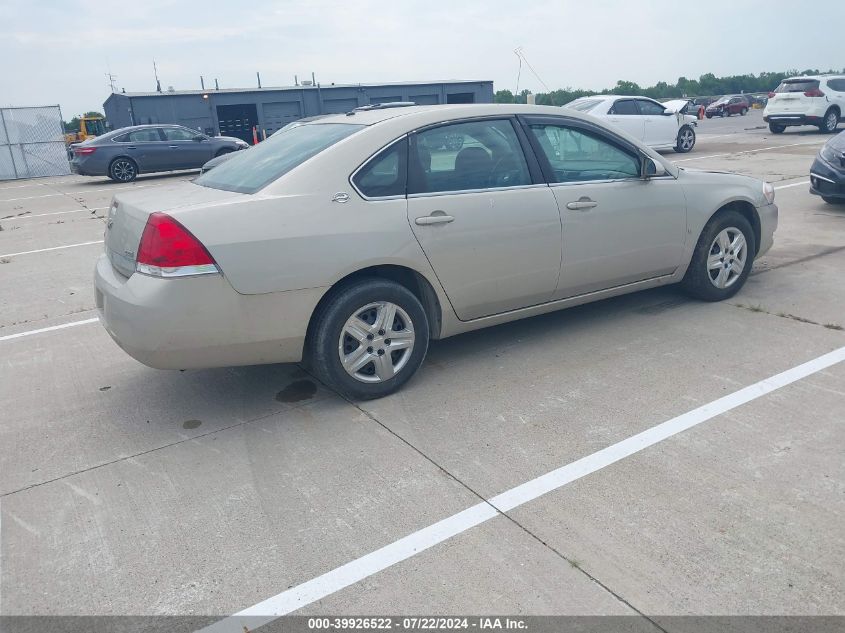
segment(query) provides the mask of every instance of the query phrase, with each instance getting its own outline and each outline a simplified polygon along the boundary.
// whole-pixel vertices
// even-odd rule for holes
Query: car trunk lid
[[[116,270],[127,277],[135,272],[137,253],[140,240],[150,214],[158,211],[164,213],[194,205],[222,202],[243,197],[243,194],[202,187],[189,182],[181,182],[170,186],[117,194],[113,199],[108,211],[105,234],[105,248],[107,256]]]

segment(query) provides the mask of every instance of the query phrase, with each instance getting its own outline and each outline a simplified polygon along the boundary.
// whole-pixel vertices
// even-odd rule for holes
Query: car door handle
[[[450,223],[450,222],[454,221],[454,217],[449,215],[443,214],[441,211],[441,214],[434,214],[429,216],[419,217],[414,220],[417,225],[430,225]]]
[[[170,148],[178,149],[180,147],[177,145],[169,145],[169,149]]]
[[[127,149],[130,150],[135,150],[138,149],[134,146],[128,146]]]
[[[577,201],[570,202],[566,204],[566,207],[571,210],[580,210],[585,211],[596,207],[598,203],[586,197],[582,197]]]

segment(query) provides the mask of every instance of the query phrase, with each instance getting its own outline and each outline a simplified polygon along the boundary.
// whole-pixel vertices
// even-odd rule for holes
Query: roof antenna
[[[155,60],[153,58],[154,74],[156,81],[156,91],[160,93],[162,92],[159,78],[157,74],[157,69]]]

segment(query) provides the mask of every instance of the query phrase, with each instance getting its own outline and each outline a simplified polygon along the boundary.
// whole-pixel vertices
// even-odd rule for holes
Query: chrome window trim
[[[506,187],[496,187],[472,189],[443,191],[439,192],[429,192],[410,194],[406,195],[408,199],[430,197],[439,197],[449,195],[476,194],[479,193],[495,193],[503,191],[511,191],[532,189],[539,188],[546,188],[550,186],[548,183],[534,183],[527,185],[521,185]]]
[[[810,171],[810,176],[830,183],[833,184],[837,184],[836,182],[830,179],[815,173],[811,172]]]

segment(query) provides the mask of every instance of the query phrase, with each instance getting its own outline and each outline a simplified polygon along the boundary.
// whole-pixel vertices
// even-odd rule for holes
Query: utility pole
[[[116,91],[116,86],[115,84],[117,77],[112,74],[113,73],[108,72],[106,75],[110,87],[111,93],[115,93]]]
[[[153,59],[154,74],[156,82],[156,91],[160,93],[161,92],[161,86],[159,78],[157,74],[157,69],[155,60]]]

